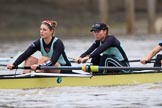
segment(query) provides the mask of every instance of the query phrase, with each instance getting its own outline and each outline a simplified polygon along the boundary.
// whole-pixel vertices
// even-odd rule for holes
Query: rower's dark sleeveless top
[[[95,56],[103,54],[112,55],[117,59],[120,61],[123,61],[128,62],[128,59],[125,52],[122,47],[120,41],[112,35],[107,35],[104,41],[104,42],[99,41],[101,40],[96,40],[86,52],[81,55],[81,57],[85,57],[85,56],[90,54],[90,57],[95,57]]]
[[[48,53],[50,50],[52,45],[52,47],[54,52],[51,57],[51,60],[52,64],[50,65],[54,65],[59,59],[60,57],[61,55],[61,57],[65,63],[62,64],[60,63],[62,65],[72,66],[71,65],[68,59],[64,50],[65,49],[62,41],[59,39],[57,38],[56,40],[56,37],[53,37],[51,41],[48,45],[46,44],[45,43],[42,38],[42,44],[40,40],[41,39],[39,39],[35,41],[29,46],[25,52],[21,54],[13,64],[15,66],[19,65],[19,64],[25,60],[31,55],[37,51],[41,51],[42,49],[41,45],[42,46],[43,43],[44,51],[46,51]],[[53,42],[54,41],[56,42]]]

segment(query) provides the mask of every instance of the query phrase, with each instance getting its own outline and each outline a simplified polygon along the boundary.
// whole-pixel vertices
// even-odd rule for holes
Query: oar
[[[45,68],[50,69],[50,67],[53,69],[56,70],[82,70],[82,67],[78,67],[64,66],[56,67],[56,66],[41,66],[43,67],[38,67],[37,70],[45,69],[47,69]],[[12,69],[31,69],[31,67],[29,66],[26,66],[22,67],[15,67]],[[80,71],[82,72],[78,71],[72,71],[73,73],[82,74],[88,75],[90,73],[86,72]],[[8,65],[4,64],[0,64],[0,66],[5,66],[5,67]],[[53,68],[52,68],[52,67],[53,67]],[[55,68],[54,68],[54,67],[55,67]]]
[[[84,65],[82,66],[58,66],[60,67],[52,66],[42,66],[37,69],[47,69],[62,70],[81,70],[87,72],[98,72],[100,70],[115,70],[113,71],[122,70],[130,70],[134,71],[145,70],[159,70],[157,71],[162,70],[162,67],[115,67],[101,66],[94,66]],[[32,69],[29,67],[16,67],[13,69]]]
[[[77,66],[79,67],[75,66],[77,67],[73,66],[69,67],[70,66],[62,66],[58,67],[52,66],[44,66],[39,68],[42,69],[54,69],[69,70],[81,70],[89,72],[91,71],[94,72],[98,72],[100,70],[130,70],[134,71],[141,70],[162,70],[162,68],[160,67],[115,67],[101,66],[90,66],[84,65],[86,66]]]
[[[68,60],[72,63],[76,63],[76,62],[74,58],[68,57],[68,58],[72,60]],[[150,59],[152,60],[145,62],[148,63],[155,63],[155,59]],[[140,60],[130,60],[127,62],[140,62]],[[85,62],[88,63],[92,63],[90,62]]]
[[[140,62],[140,60],[130,60],[127,62]],[[154,63],[156,62],[152,60],[155,60],[153,59],[150,61],[145,62],[148,63]],[[76,63],[76,61],[74,60],[68,60],[72,63]],[[90,62],[85,62],[88,63],[92,63]]]
[[[80,66],[77,67],[73,66],[57,66],[59,67],[55,66],[40,66],[42,67],[38,67],[37,70],[45,69],[49,69],[60,70],[82,70],[82,67]],[[12,69],[31,69],[31,67],[30,66],[27,66],[23,67],[15,67]]]
[[[8,66],[5,64],[0,64],[0,66]]]
[[[145,62],[148,63],[155,63],[155,59],[150,59],[152,60]],[[140,60],[129,60],[129,62],[140,62]]]

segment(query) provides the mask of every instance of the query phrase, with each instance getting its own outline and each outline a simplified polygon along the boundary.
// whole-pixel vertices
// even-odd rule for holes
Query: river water
[[[146,84],[130,86],[115,86],[93,87],[60,87],[56,88],[34,89],[26,89],[6,90],[0,89],[0,107],[15,108],[53,108],[91,108],[89,107],[96,108],[100,107],[105,108],[162,108],[162,83],[158,83],[154,84]],[[134,60],[139,59],[145,56],[150,50],[156,46],[161,39],[161,36],[140,36],[136,37],[118,37],[122,43],[125,50],[130,60]],[[81,53],[87,49],[90,44],[94,41],[92,36],[91,38],[84,39],[86,38],[74,39],[62,39],[66,47],[67,56],[73,58],[78,57]],[[19,51],[23,51],[33,41],[22,41],[20,42],[14,41],[10,42],[0,42],[0,57],[11,57],[15,55]],[[152,66],[152,64],[143,65],[139,63],[131,63],[131,66]]]

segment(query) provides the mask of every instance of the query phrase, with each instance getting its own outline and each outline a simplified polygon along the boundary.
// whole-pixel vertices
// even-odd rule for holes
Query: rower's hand
[[[31,69],[35,71],[39,66],[38,64],[33,64],[35,65],[31,65]]]
[[[140,63],[145,64],[147,64],[149,60],[145,59],[147,58],[142,58],[140,61]]]
[[[87,56],[85,57],[80,60],[82,64],[83,63],[86,63],[89,58],[89,56]]]
[[[75,62],[79,64],[80,64],[82,59],[83,58],[79,57],[75,59]]]
[[[14,66],[13,64],[8,64],[7,67],[7,69],[13,70]]]

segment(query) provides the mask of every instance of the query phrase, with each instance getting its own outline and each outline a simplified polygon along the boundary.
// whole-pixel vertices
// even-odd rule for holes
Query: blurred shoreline
[[[26,40],[35,39],[39,37],[39,28],[42,20],[47,19],[55,20],[58,22],[58,26],[56,29],[56,35],[59,37],[67,39],[76,38],[84,38],[92,35],[90,32],[91,25],[97,22],[101,22],[98,7],[97,0],[96,2],[89,0],[88,1],[84,0],[79,0],[77,1],[71,0],[71,3],[67,1],[61,2],[54,0],[41,0],[37,1],[31,0],[1,0],[0,3],[0,35],[1,41],[10,39],[11,40]],[[126,14],[124,10],[124,7],[118,7],[121,2],[123,6],[125,4],[120,1],[117,1],[120,3],[115,4],[110,0],[110,2],[116,9],[112,7],[110,7],[110,16],[109,20],[110,32],[111,33],[115,35],[122,36],[128,35],[126,33]],[[135,17],[135,34],[129,37],[135,36],[148,35],[147,26],[147,13],[143,8],[141,9],[137,9],[137,11]],[[158,11],[157,17],[158,17],[162,16],[160,12]],[[156,35],[152,35],[150,36],[156,37]],[[144,6],[147,4],[143,4]]]

